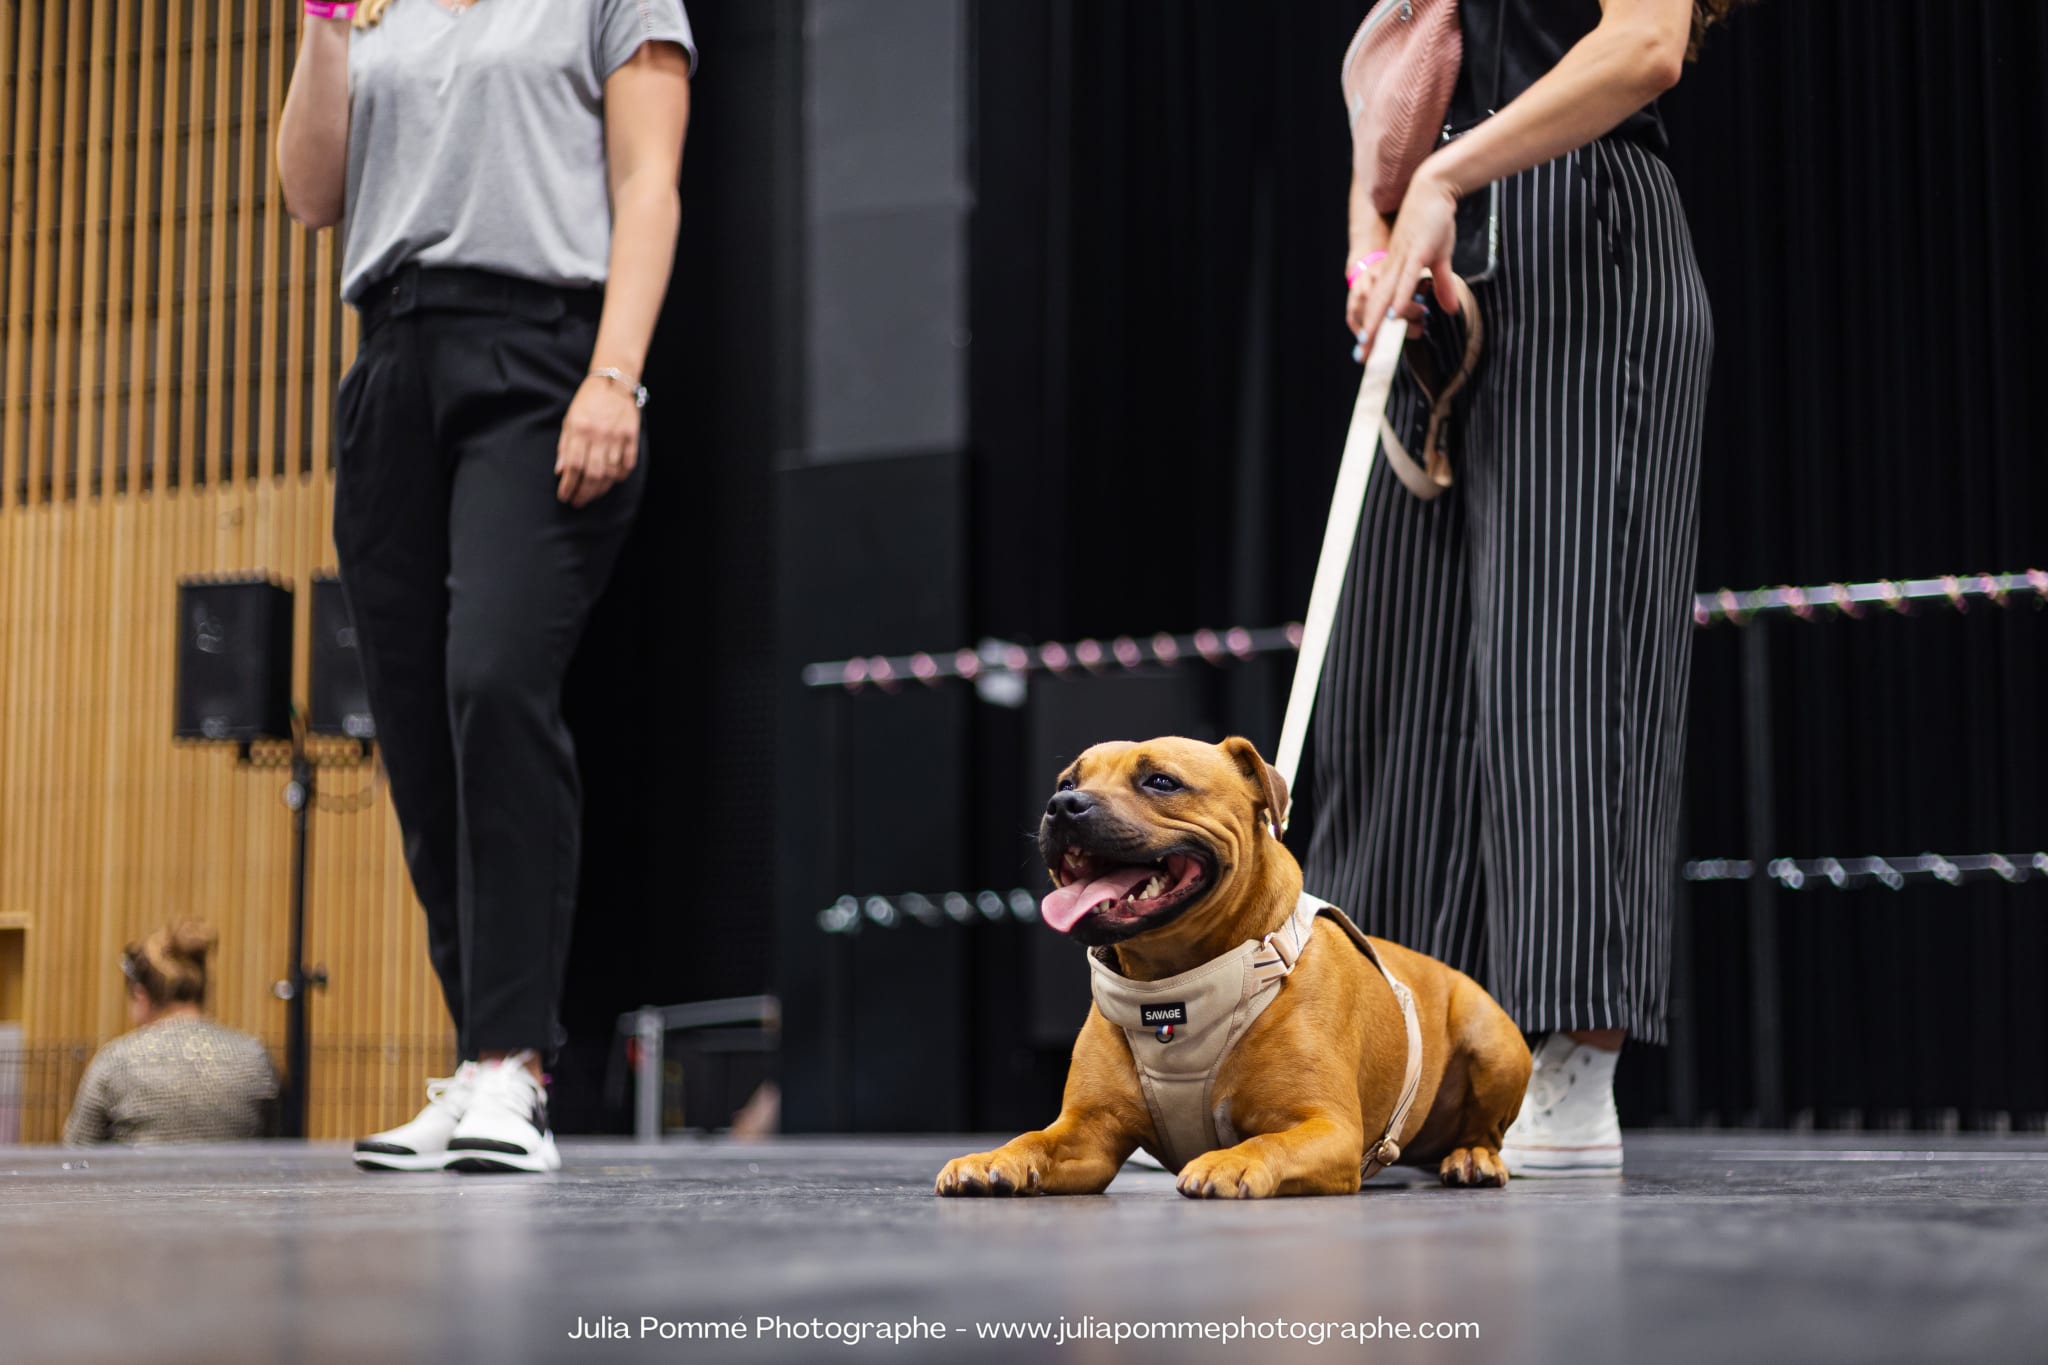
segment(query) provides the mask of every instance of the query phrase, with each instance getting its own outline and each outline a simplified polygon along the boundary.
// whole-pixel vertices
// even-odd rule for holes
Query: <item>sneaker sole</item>
[[[358,1169],[376,1172],[399,1172],[406,1173],[437,1172],[446,1169],[448,1158],[445,1154],[426,1154],[404,1155],[358,1151],[353,1154],[354,1163]]]
[[[1500,1154],[1512,1177],[1523,1179],[1619,1177],[1623,1172],[1622,1158],[1618,1151],[1611,1156],[1525,1155],[1518,1157],[1505,1150]]]
[[[465,1174],[546,1174],[558,1169],[558,1165],[550,1164],[542,1157],[514,1157],[509,1154],[452,1156],[444,1169]]]
[[[548,1146],[537,1152],[507,1151],[501,1144],[488,1149],[451,1146],[445,1169],[467,1174],[544,1174],[560,1169],[559,1155]]]

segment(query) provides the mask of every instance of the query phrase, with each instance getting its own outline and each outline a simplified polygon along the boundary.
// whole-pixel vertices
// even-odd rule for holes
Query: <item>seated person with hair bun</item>
[[[159,930],[124,949],[120,966],[127,979],[132,1030],[101,1047],[87,1068],[64,1132],[66,1145],[80,1146],[111,1142],[136,1145],[244,1140],[274,1132],[278,1083],[268,1052],[258,1040],[209,1020],[202,1012],[207,986],[207,955],[218,942],[218,933],[201,923],[187,922]]]

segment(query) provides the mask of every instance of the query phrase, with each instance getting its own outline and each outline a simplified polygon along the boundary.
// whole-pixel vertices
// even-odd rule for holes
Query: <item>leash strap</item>
[[[1411,455],[1389,421],[1383,415],[1381,431],[1382,449],[1390,467],[1412,494],[1425,501],[1434,499],[1454,482],[1444,439],[1445,427],[1452,413],[1454,402],[1473,376],[1484,346],[1484,323],[1475,295],[1462,277],[1452,274],[1448,277],[1459,304],[1459,316],[1465,332],[1465,344],[1456,373],[1446,377],[1438,372],[1431,350],[1425,346],[1406,354],[1408,368],[1431,407],[1420,463]]]
[[[1405,324],[1380,326],[1367,359],[1347,436],[1303,631],[1300,653],[1289,697],[1274,766],[1292,792],[1296,784],[1306,734],[1343,589],[1381,429],[1406,332]]]

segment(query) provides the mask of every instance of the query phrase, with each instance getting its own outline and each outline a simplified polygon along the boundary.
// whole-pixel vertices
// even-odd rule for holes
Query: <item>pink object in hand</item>
[[[1354,173],[1371,187],[1371,201],[1379,212],[1390,217],[1397,213],[1412,176],[1439,139],[1463,58],[1458,0],[1380,0],[1371,7],[1346,53],[1342,69],[1342,86],[1351,123]]]
[[[1355,262],[1346,274],[1345,281],[1348,288],[1354,286],[1357,278],[1374,265],[1387,257],[1389,253],[1385,250],[1374,250]]]

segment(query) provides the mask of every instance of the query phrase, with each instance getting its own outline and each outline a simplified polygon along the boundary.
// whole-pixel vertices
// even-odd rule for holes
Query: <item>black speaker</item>
[[[290,738],[293,595],[289,588],[263,578],[186,578],[177,585],[176,691],[174,733],[177,738],[219,741]]]
[[[368,741],[376,736],[354,625],[338,578],[330,574],[315,574],[311,579],[311,646],[309,657],[308,732]]]

